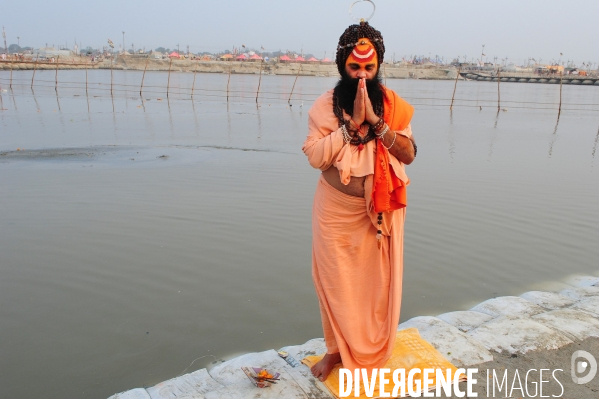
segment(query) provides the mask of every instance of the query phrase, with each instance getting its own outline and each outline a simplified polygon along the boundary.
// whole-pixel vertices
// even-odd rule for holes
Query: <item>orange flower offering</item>
[[[269,373],[268,372],[267,370],[263,369],[257,374],[257,376],[258,378],[263,379],[271,379],[275,377]]]

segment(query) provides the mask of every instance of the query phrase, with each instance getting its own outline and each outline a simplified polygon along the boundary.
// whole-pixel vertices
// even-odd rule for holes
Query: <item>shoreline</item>
[[[599,276],[575,276],[554,285],[556,291],[530,291],[518,296],[508,296],[493,298],[480,303],[469,310],[449,312],[436,316],[417,316],[398,325],[398,331],[414,327],[418,328],[420,335],[456,366],[478,368],[477,383],[473,387],[480,397],[522,398],[525,394],[516,388],[517,395],[488,396],[486,382],[491,378],[489,370],[502,373],[507,372],[509,387],[519,372],[521,381],[528,370],[543,369],[561,370],[559,377],[544,386],[543,394],[571,397],[592,397],[599,388],[598,379],[582,385],[575,384],[570,375],[572,354],[581,349],[593,354],[599,352]],[[108,399],[156,399],[178,397],[212,399],[226,397],[255,398],[333,398],[321,382],[312,377],[307,366],[292,367],[273,350],[257,353],[248,353],[216,365],[174,378],[151,387],[134,389],[113,395]],[[276,370],[282,374],[280,383],[264,390],[255,388],[239,368],[248,365]],[[315,338],[303,344],[281,348],[299,362],[304,356],[324,353],[326,349],[322,338]],[[552,376],[535,373],[525,380],[530,390],[542,380],[546,383]]]
[[[338,77],[337,66],[333,63],[280,63],[272,62],[264,63],[245,61],[202,61],[180,60],[169,60],[126,57],[118,57],[113,64],[108,61],[89,63],[74,59],[55,63],[44,62],[44,63],[29,61],[25,62],[9,61],[0,61],[0,70],[6,71],[31,70],[84,70],[103,69],[145,71],[159,71],[211,73],[252,74],[332,77]],[[456,68],[440,68],[432,66],[402,66],[383,64],[382,71],[382,78],[399,79],[456,80],[457,72]]]

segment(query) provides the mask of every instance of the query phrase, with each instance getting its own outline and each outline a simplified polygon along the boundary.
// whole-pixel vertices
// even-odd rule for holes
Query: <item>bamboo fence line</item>
[[[85,91],[86,83],[79,81],[60,81],[66,88],[73,88],[71,89],[81,88]],[[468,98],[455,98],[455,101],[468,102],[496,103],[496,100],[481,98],[470,99]],[[509,103],[528,104],[536,104],[557,105],[560,103],[537,101],[529,101],[505,100]],[[114,89],[114,91],[132,91],[139,89],[139,85],[133,84],[113,84],[114,87],[118,87],[131,88],[131,90],[125,89]],[[408,98],[416,98],[426,100],[450,101],[451,99],[447,97],[415,97],[404,94],[403,97]],[[40,84],[35,87],[55,87],[55,80],[49,80],[39,79],[35,82],[46,83],[52,83],[52,85],[46,85]],[[240,90],[228,89],[232,93],[245,93],[253,99],[256,93],[248,90]],[[219,92],[226,93],[226,90],[218,89],[196,88],[195,91]],[[287,96],[288,91],[261,91],[261,93],[278,94]],[[322,93],[313,92],[315,93],[296,93],[299,97],[308,96],[320,96]],[[144,85],[144,88],[151,88],[162,89],[162,93],[164,93],[165,86],[157,85]],[[594,106],[599,105],[599,103],[563,103],[567,105],[585,105]],[[88,82],[87,86],[93,85],[104,86],[102,82]],[[183,92],[188,91],[191,93],[192,88],[182,87],[177,88]],[[93,90],[111,90],[103,87],[97,87]],[[23,79],[13,79],[13,82],[18,82]],[[0,84],[6,79],[0,78]],[[160,93],[156,90],[153,90],[154,93]]]
[[[169,99],[174,93],[176,97],[188,95],[193,100],[196,93],[208,98],[226,98],[228,102],[231,98],[254,99],[256,103],[260,101],[275,100],[284,101],[286,96],[287,102],[291,106],[291,99],[313,101],[323,93],[311,93],[307,92],[294,94],[295,88],[302,69],[299,68],[290,91],[264,91],[261,87],[262,76],[259,75],[256,92],[246,89],[237,90],[231,87],[230,73],[228,78],[226,90],[215,88],[197,88],[195,82],[195,71],[192,87],[182,86],[177,87],[177,93],[172,92],[170,73],[167,79],[166,94]],[[88,69],[85,68],[85,82],[79,81],[58,81],[58,69],[55,69],[55,76],[53,81],[46,79],[35,79],[35,68],[32,75],[31,88],[43,88],[54,87],[57,96],[59,87],[70,89],[83,89],[88,96],[90,92],[97,92],[110,91],[110,95],[135,92],[136,95],[161,95],[165,94],[163,85],[145,85],[145,70],[140,84],[114,83],[114,75],[111,68],[110,88],[108,89],[103,82],[90,82],[88,76]],[[557,109],[559,116],[563,110],[598,111],[599,103],[563,103],[563,83],[560,85],[559,102],[507,100],[504,98],[502,103],[499,85],[496,103],[497,109],[501,110],[502,104],[507,108],[530,109]],[[457,79],[454,84],[454,91],[451,99],[443,96],[435,97],[425,97],[413,96],[404,94],[403,97],[412,101],[418,101],[413,105],[438,106],[451,102],[450,109],[455,106],[464,107],[489,107],[495,101],[489,98],[456,98]],[[21,86],[26,78],[11,75],[9,79],[0,76],[0,86],[7,82],[12,91],[14,86]],[[582,107],[593,107],[596,109],[582,108]]]

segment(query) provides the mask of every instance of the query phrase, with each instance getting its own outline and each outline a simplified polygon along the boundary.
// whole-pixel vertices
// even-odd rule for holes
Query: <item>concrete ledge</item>
[[[329,392],[325,385],[320,381],[312,376],[310,369],[306,366],[302,364],[300,367],[296,368],[288,367],[287,372],[296,382],[309,399],[327,399],[334,398]]]
[[[224,386],[232,385],[241,381],[246,381],[251,385],[249,379],[241,369],[242,366],[253,367],[260,367],[277,371],[284,368],[287,364],[274,350],[269,350],[263,352],[246,354],[225,362],[216,366],[209,371],[210,376],[219,383]]]
[[[427,316],[413,318],[399,325],[398,331],[413,327],[417,328],[421,336],[435,347],[443,356],[456,365],[467,366],[481,363],[493,360],[492,354],[480,343],[463,333],[455,327],[435,317]]]
[[[457,366],[469,366],[493,360],[493,351],[519,355],[538,350],[552,350],[591,337],[599,337],[599,285],[599,277],[587,276],[574,276],[557,285],[559,292],[531,291],[523,294],[519,297],[509,296],[490,299],[477,305],[470,310],[444,313],[436,317],[426,316],[413,318],[399,325],[398,330],[415,327],[424,339],[431,343],[440,353]],[[263,352],[246,354],[218,365],[208,371],[204,369],[166,381],[148,389],[139,388],[113,395],[109,399],[186,399],[255,398],[328,399],[333,398],[324,385],[312,376],[308,367],[302,364],[294,369],[273,350]],[[263,367],[281,372],[281,381],[265,389],[255,388],[241,370],[241,366]],[[318,337],[300,345],[289,346],[282,348],[299,362],[307,355],[317,355],[326,352],[324,340]]]
[[[542,324],[532,320],[510,315],[503,315],[486,323],[479,327],[467,333],[467,334],[484,345],[487,349],[499,352],[506,351],[511,354],[520,353],[522,354],[534,350],[545,350],[556,349],[573,342],[573,341],[562,334]]]
[[[292,346],[287,346],[280,349],[287,352],[301,365],[299,367],[295,368],[290,367],[288,371],[295,379],[302,389],[308,396],[310,398],[318,399],[323,398],[331,398],[327,388],[321,381],[313,377],[309,368],[305,365],[300,363],[303,358],[307,356],[321,355],[327,351],[324,338],[317,338],[307,341],[305,344]],[[297,374],[303,377],[303,379],[297,378]]]
[[[599,283],[599,277],[593,276],[585,276],[575,275],[577,276],[572,276],[566,279],[565,281],[566,283],[575,287],[587,287],[594,286]]]
[[[488,314],[495,317],[503,315],[531,316],[545,312],[545,309],[525,299],[514,296],[506,296],[490,299],[475,306],[470,310]]]
[[[457,328],[463,332],[467,332],[475,328],[492,319],[493,319],[493,316],[483,313],[475,311],[456,311],[442,314],[437,316],[440,319]]]
[[[299,362],[305,357],[308,356],[319,355],[325,353],[327,351],[324,339],[322,338],[318,338],[307,341],[305,344],[292,346],[287,346],[280,349],[287,352],[294,358]]]
[[[203,395],[204,399],[245,398],[251,399],[255,398],[268,399],[278,399],[282,398],[299,399],[308,399],[308,397],[295,380],[287,371],[287,366],[271,367],[281,374],[280,379],[277,383],[270,386],[271,387],[261,389],[254,386],[241,370],[240,371],[243,375],[243,379],[229,385]],[[247,364],[254,364],[252,363],[244,363]]]
[[[561,291],[560,290],[560,294],[566,296],[575,300],[581,300],[588,297],[599,296],[599,287],[588,286],[590,287],[567,288]]]
[[[313,377],[309,368],[305,365],[300,363],[300,366],[296,368],[289,367],[288,372],[296,381],[309,398],[319,399],[324,398],[332,398],[324,384],[319,380]],[[287,346],[280,349],[287,352],[299,363],[306,356],[320,355],[326,352],[326,346],[323,338],[317,338],[307,341],[305,344],[292,346]]]
[[[116,394],[108,398],[109,399],[150,399],[150,397],[146,390],[141,388],[135,388],[137,389],[130,390],[122,393]]]
[[[596,317],[599,317],[599,297],[588,297],[573,305],[573,308],[581,310],[588,312],[592,314]]]
[[[531,291],[520,295],[520,297],[546,309],[554,310],[559,309],[570,306],[576,302],[575,300],[566,296],[551,292],[537,291]]]
[[[560,309],[533,316],[533,320],[560,332],[574,340],[582,340],[588,337],[599,337],[599,320],[588,313],[579,310],[571,309]]]
[[[188,395],[193,394],[193,397],[203,397],[196,395],[201,395],[208,392],[213,391],[222,387],[222,385],[215,381],[208,373],[206,369],[202,369],[195,372],[178,377],[158,384],[153,387],[146,389],[151,399],[179,399],[184,395]]]

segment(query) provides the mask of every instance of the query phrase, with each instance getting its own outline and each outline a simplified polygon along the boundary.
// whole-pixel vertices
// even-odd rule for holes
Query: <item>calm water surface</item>
[[[139,95],[140,72],[114,72],[114,97],[110,96],[110,71],[90,71],[87,97],[84,71],[60,71],[57,96],[54,71],[37,71],[34,91],[30,90],[31,71],[14,72],[13,90],[8,89],[8,70],[1,74],[0,124],[0,373],[5,397],[105,398],[116,392],[153,384],[242,353],[301,343],[322,335],[318,307],[311,280],[311,203],[319,173],[310,167],[300,149],[307,132],[307,112],[313,100],[335,83],[335,78],[299,77],[290,108],[287,102],[295,77],[263,76],[258,107],[255,102],[258,76],[232,75],[230,85],[230,102],[226,102],[227,75],[198,74],[191,102],[192,74],[172,74],[168,100],[165,92],[167,73],[147,74],[143,99]],[[453,114],[448,111],[454,82],[391,80],[387,84],[417,106],[412,128],[419,145],[418,159],[407,169],[411,180],[406,228],[404,293],[401,319],[465,309],[475,303],[500,295],[516,295],[576,273],[599,273],[599,153],[599,88],[564,86],[564,108],[557,124],[558,85],[502,84],[502,111],[496,112],[497,83],[459,82]]]

